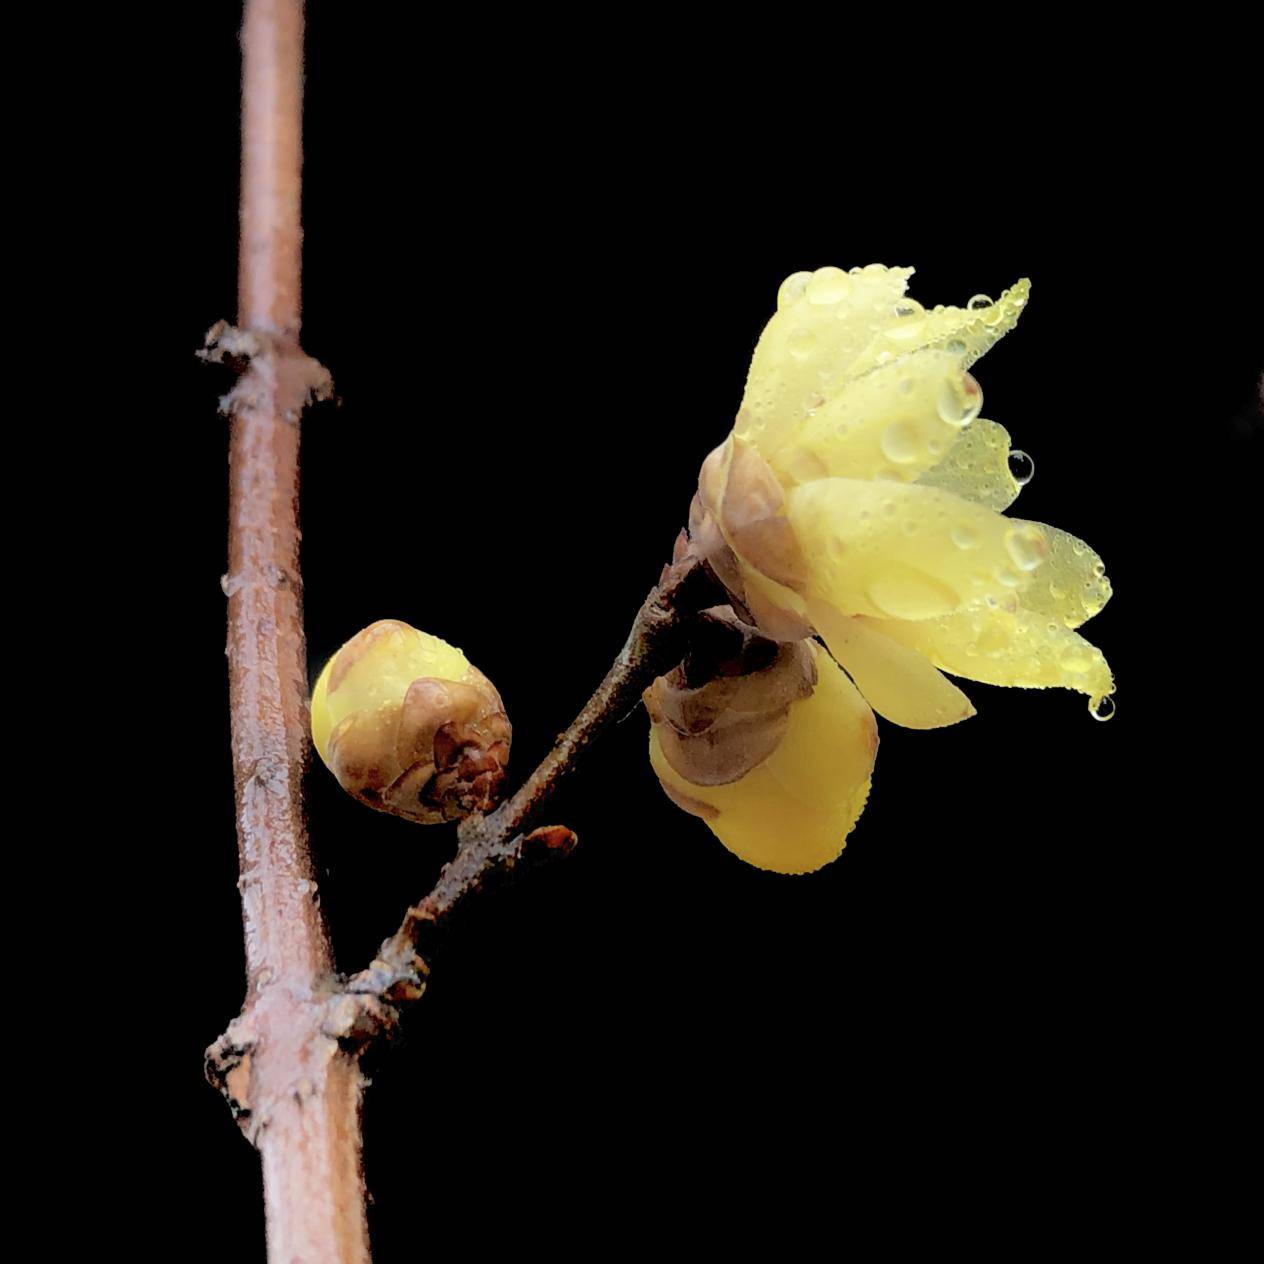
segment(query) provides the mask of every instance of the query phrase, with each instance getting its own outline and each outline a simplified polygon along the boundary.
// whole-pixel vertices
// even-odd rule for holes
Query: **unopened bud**
[[[331,658],[318,679],[311,700],[312,737],[319,756],[348,793],[371,807],[427,824],[456,819],[491,808],[498,799],[510,748],[511,728],[496,688],[457,648],[399,621],[381,620],[360,631]]]

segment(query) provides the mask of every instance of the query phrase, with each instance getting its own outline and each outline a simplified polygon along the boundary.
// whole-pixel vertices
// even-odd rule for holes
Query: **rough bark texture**
[[[318,903],[302,805],[302,777],[308,754],[306,658],[302,623],[297,510],[300,413],[310,397],[328,390],[328,376],[300,350],[300,141],[303,12],[300,0],[247,0],[243,27],[242,166],[238,329],[218,325],[209,339],[208,358],[231,358],[245,367],[236,389],[223,401],[231,424],[229,570],[223,582],[228,599],[228,651],[232,737],[248,990],[242,1013],[208,1052],[208,1073],[224,1092],[262,1159],[270,1260],[310,1264],[351,1264],[369,1259],[360,1158],[360,1065],[324,1029],[333,962]]]
[[[336,975],[319,902],[303,812],[302,780],[310,752],[298,526],[298,466],[301,413],[309,401],[330,393],[329,375],[300,348],[302,0],[247,0],[243,30],[243,138],[238,325],[218,324],[209,333],[203,358],[233,363],[242,376],[222,404],[231,425],[229,567],[222,583],[228,599],[228,653],[232,741],[248,988],[243,1010],[207,1052],[207,1073],[262,1156],[269,1258],[275,1264],[363,1264],[369,1257],[361,1151],[361,1055],[372,1039],[393,1029],[405,1004],[421,996],[429,970],[430,935],[460,903],[498,877],[571,852],[576,836],[563,826],[528,827],[573,761],[605,727],[631,710],[650,681],[680,659],[692,615],[724,595],[682,533],[674,560],[639,611],[624,648],[587,706],[524,786],[494,813],[462,823],[457,853],[430,894],[412,908],[369,968],[345,980]]]

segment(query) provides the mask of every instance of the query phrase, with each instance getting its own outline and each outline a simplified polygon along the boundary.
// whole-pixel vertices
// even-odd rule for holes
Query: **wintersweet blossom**
[[[726,781],[699,785],[671,742],[673,716],[652,710],[651,759],[662,784],[678,803],[702,817],[729,848],[757,866],[802,873],[837,857],[865,802],[876,744],[870,709],[895,724],[923,730],[953,724],[975,713],[969,699],[946,675],[1023,688],[1066,687],[1085,693],[1095,714],[1108,715],[1113,678],[1102,654],[1074,630],[1104,607],[1111,591],[1098,555],[1064,530],[1005,515],[1031,470],[1028,457],[1011,451],[1008,432],[980,415],[983,393],[967,369],[1016,323],[1030,290],[1024,279],[995,301],[978,294],[963,308],[926,308],[905,294],[911,269],[872,265],[848,272],[832,267],[791,275],[780,288],[776,312],[758,341],[733,432],[704,462],[690,519],[691,543],[729,590],[735,610],[765,636],[783,642],[822,640],[829,653],[814,651],[818,681],[813,692],[788,704],[789,725],[769,754]]]

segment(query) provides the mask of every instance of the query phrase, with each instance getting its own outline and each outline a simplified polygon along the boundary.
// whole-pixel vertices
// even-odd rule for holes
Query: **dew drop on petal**
[[[1029,527],[1022,527],[1009,530],[1005,537],[1005,546],[1010,559],[1019,570],[1026,572],[1034,571],[1044,560],[1048,550],[1045,540],[1039,532]]]
[[[914,425],[906,420],[889,423],[881,433],[880,444],[883,455],[895,464],[906,464],[916,460],[919,453],[918,433]]]
[[[891,313],[896,319],[894,324],[888,325],[884,332],[888,338],[901,342],[914,340],[920,336],[926,325],[924,306],[912,298],[905,297],[897,301],[891,309]]]
[[[978,415],[982,404],[982,392],[976,380],[969,373],[963,373],[958,380],[948,379],[940,390],[937,402],[937,411],[942,421],[959,428],[964,427]]]
[[[970,525],[962,523],[953,526],[950,530],[950,539],[955,546],[964,551],[979,547],[979,538],[977,532]],[[979,577],[976,582],[982,583],[986,581],[985,577]]]
[[[974,295],[968,300],[967,309],[973,311],[992,306],[993,300],[986,294],[979,293]]]
[[[1096,701],[1090,700],[1089,705],[1089,712],[1095,720],[1104,722],[1110,720],[1115,714],[1117,709],[1113,697],[1109,695]]]
[[[812,274],[805,287],[805,294],[809,303],[816,305],[831,305],[840,301],[849,295],[854,285],[847,273],[837,267],[823,267]]]
[[[1024,486],[1030,481],[1034,474],[1034,460],[1025,452],[1015,448],[1008,454],[1008,467],[1011,475],[1019,486]]]
[[[792,331],[787,337],[786,346],[791,356],[799,360],[806,359],[812,352],[817,338],[811,329],[800,327]]]
[[[801,271],[793,274],[785,279],[779,289],[777,299],[778,309],[785,308],[798,300],[803,294],[813,274],[807,271]]]

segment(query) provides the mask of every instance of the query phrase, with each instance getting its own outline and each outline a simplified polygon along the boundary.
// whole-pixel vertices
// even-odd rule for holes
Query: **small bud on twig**
[[[510,747],[511,728],[496,688],[457,648],[399,621],[382,619],[357,634],[333,656],[320,675],[312,695],[312,733],[317,752],[345,790],[371,807],[427,824],[453,820],[492,808],[499,798]]]

